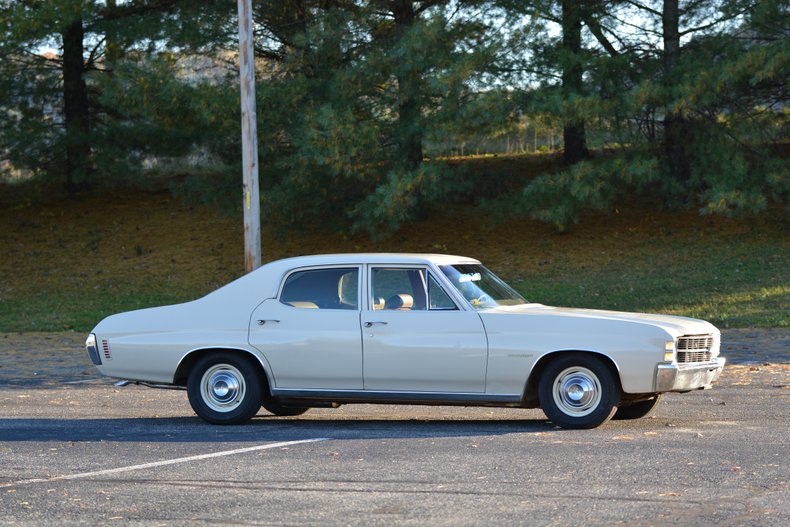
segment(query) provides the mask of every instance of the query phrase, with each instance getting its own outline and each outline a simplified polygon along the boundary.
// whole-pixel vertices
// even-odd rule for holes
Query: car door
[[[375,391],[402,391],[425,392],[484,393],[487,359],[487,342],[483,325],[477,312],[461,309],[427,267],[380,266],[370,265],[368,271],[366,309],[362,312],[363,366],[364,389]]]
[[[311,389],[362,390],[362,350],[360,326],[360,266],[339,266],[295,270],[286,275],[276,298],[266,300],[255,309],[250,319],[249,342],[266,357],[276,389]]]

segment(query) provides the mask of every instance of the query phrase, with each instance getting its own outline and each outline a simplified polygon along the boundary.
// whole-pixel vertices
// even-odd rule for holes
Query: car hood
[[[516,306],[504,306],[480,311],[480,315],[516,314],[557,317],[572,319],[578,319],[618,321],[649,325],[659,327],[676,337],[683,335],[706,334],[710,333],[719,334],[718,328],[709,323],[702,320],[679,316],[655,314],[622,312],[602,310],[555,307],[538,304],[524,304]]]

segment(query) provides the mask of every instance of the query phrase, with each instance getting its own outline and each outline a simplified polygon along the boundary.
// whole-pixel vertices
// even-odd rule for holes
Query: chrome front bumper
[[[726,359],[721,356],[710,362],[687,364],[659,364],[656,369],[655,384],[655,392],[682,392],[700,389],[709,389],[712,383],[718,379],[723,369]]]

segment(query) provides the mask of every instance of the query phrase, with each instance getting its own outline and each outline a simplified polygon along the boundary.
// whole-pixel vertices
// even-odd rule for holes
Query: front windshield
[[[480,264],[458,264],[439,266],[441,270],[450,281],[475,309],[485,309],[500,306],[511,306],[528,303],[525,299],[492,272]]]

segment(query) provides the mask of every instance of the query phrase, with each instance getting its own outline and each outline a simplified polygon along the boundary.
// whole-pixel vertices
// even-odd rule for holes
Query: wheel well
[[[248,351],[238,349],[218,348],[208,348],[191,351],[187,356],[183,358],[174,375],[173,384],[180,386],[186,386],[190,371],[196,362],[208,354],[217,352],[249,359],[260,375],[265,391],[265,395],[270,395],[270,388],[267,374],[259,359],[252,353]]]
[[[559,356],[570,353],[581,353],[595,356],[603,362],[609,369],[616,380],[622,394],[622,386],[619,372],[615,364],[611,358],[601,353],[585,350],[559,350],[547,354],[540,358],[531,371],[525,387],[523,401],[528,404],[533,403],[537,404],[538,398],[538,384],[544,370],[553,360]]]

